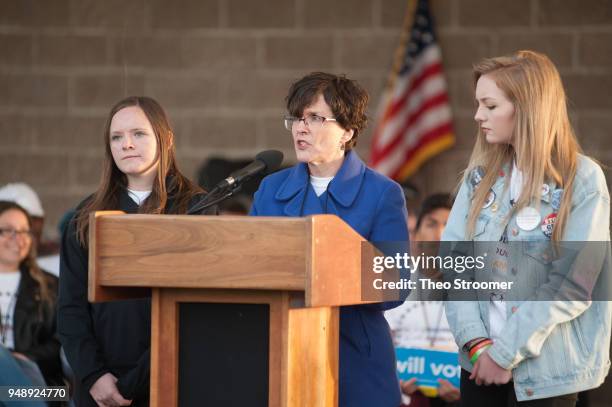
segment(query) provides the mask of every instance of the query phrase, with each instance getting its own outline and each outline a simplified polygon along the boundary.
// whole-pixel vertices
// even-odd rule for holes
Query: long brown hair
[[[32,237],[30,241],[30,247],[26,256],[19,264],[20,269],[24,270],[35,280],[39,287],[40,291],[40,300],[47,305],[50,309],[54,306],[56,298],[56,293],[50,287],[50,281],[38,265],[36,259],[36,246],[34,237]],[[16,203],[8,201],[0,201],[0,215],[10,210],[16,210],[24,214],[27,219],[28,225],[31,231],[32,223],[30,215],[26,210]]]
[[[515,211],[527,206],[534,200],[539,204],[542,184],[546,181],[553,181],[565,191],[553,230],[552,239],[556,241],[561,240],[570,210],[572,190],[577,166],[577,156],[581,151],[568,117],[566,97],[560,76],[554,65],[546,55],[531,51],[519,51],[510,56],[484,59],[473,67],[474,87],[481,76],[488,75],[505,94],[515,107],[515,127],[513,137],[513,146],[487,143],[484,133],[478,128],[477,139],[466,174],[472,169],[478,166],[484,166],[485,175],[475,191],[468,217],[467,238],[472,238],[477,218],[490,190],[503,166],[510,164],[515,156],[518,168],[524,173],[525,186],[515,206]]]
[[[113,159],[110,147],[110,130],[111,122],[115,114],[121,110],[128,107],[137,106],[144,112],[154,131],[158,147],[158,157],[159,163],[151,194],[139,209],[140,213],[156,214],[167,213],[182,213],[186,211],[190,199],[202,190],[181,174],[177,166],[175,155],[174,135],[167,116],[160,104],[150,97],[132,96],[121,100],[111,108],[106,123],[103,136],[105,151],[102,172],[98,188],[91,198],[78,210],[76,217],[78,239],[83,245],[87,245],[87,236],[89,221],[89,214],[94,211],[118,209],[120,191],[126,188],[128,184],[126,175],[120,171]],[[172,208],[167,208],[169,195],[175,199]]]

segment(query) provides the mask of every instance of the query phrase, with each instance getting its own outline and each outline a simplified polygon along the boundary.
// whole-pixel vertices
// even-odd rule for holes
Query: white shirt
[[[311,175],[310,178],[310,182],[317,196],[321,195],[326,191],[329,184],[334,177],[316,177]]]
[[[132,190],[128,188],[127,190],[128,194],[133,201],[139,206],[146,200],[151,193],[151,191],[140,191]]]
[[[14,320],[14,312],[17,299],[17,294],[19,286],[21,275],[19,271],[15,271],[11,272],[0,272],[0,340],[5,347],[13,350],[15,345],[14,340],[13,322]]]
[[[513,161],[513,165],[510,182],[510,199],[516,202],[520,195],[524,186],[523,174],[516,165],[516,161]]]
[[[502,300],[496,299],[489,302],[489,314],[490,338],[494,341],[498,339],[502,330],[506,323],[507,319],[506,303]],[[518,199],[524,186],[524,181],[523,174],[516,165],[516,161],[513,161],[513,165],[510,182],[510,199],[515,203]]]
[[[445,315],[444,304],[442,301],[416,301],[408,300],[400,306],[385,312],[385,316],[391,329],[395,347],[408,348],[433,349],[457,352],[457,346]]]

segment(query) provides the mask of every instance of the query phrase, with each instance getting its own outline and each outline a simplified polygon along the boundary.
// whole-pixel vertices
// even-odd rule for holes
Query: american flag
[[[426,160],[453,145],[455,140],[452,125],[452,117],[441,59],[441,52],[437,42],[427,0],[417,0],[416,11],[413,3],[408,9],[407,19],[411,20],[405,24],[403,40],[398,51],[398,59],[383,97],[372,142],[370,165],[378,171],[398,181],[402,181],[414,174]]]

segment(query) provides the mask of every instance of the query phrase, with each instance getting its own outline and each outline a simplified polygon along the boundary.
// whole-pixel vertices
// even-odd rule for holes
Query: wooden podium
[[[373,247],[341,220],[332,214],[304,218],[225,217],[158,215],[127,215],[120,212],[96,212],[90,219],[89,301],[93,302],[142,297],[150,294],[152,303],[151,362],[151,406],[158,407],[207,405],[211,406],[330,407],[338,405],[339,305],[361,304],[361,264],[375,254]]]

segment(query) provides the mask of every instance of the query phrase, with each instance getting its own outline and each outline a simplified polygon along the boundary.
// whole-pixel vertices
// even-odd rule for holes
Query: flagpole
[[[402,31],[399,44],[394,53],[394,60],[391,71],[387,79],[386,90],[392,89],[394,85],[400,69],[403,64],[403,60],[406,53],[406,45],[410,38],[410,33],[414,20],[418,0],[407,0],[407,8],[402,27]]]

